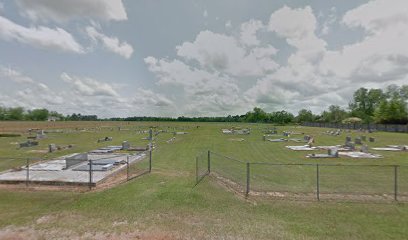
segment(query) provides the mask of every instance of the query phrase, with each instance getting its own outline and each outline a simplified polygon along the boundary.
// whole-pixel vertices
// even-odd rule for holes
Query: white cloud
[[[58,22],[63,22],[74,19],[87,18],[93,18],[107,21],[112,20],[118,21],[127,20],[127,15],[122,0],[57,0],[59,1],[51,0],[17,0],[18,5],[24,15],[33,20],[38,21],[38,20],[45,21],[52,20]]]
[[[260,40],[258,39],[256,35],[257,31],[263,28],[263,24],[261,21],[252,19],[251,20],[242,24],[241,25],[240,41],[244,44],[250,46],[254,45],[258,45],[260,44]]]
[[[328,35],[330,33],[332,25],[337,22],[337,11],[335,7],[332,7],[328,16],[327,15],[327,19],[323,22],[321,32],[322,35]]]
[[[351,28],[361,27],[365,30],[367,34],[361,41],[343,46],[342,50],[336,51],[328,51],[325,55],[324,59],[321,64],[321,70],[324,74],[331,75],[337,75],[354,82],[388,82],[397,81],[406,77],[408,72],[407,66],[408,60],[408,50],[405,43],[408,42],[408,34],[406,30],[408,27],[408,2],[404,1],[396,1],[392,4],[388,1],[371,1],[347,12],[344,16],[342,22]]]
[[[252,51],[240,45],[238,40],[236,38],[222,34],[214,33],[210,31],[202,31],[197,36],[194,42],[185,42],[180,46],[176,47],[178,56],[182,57],[187,60],[195,60],[203,67],[208,68],[212,70],[224,72],[236,76],[257,76],[276,69],[278,65],[272,58],[276,51],[272,52],[270,50],[274,47],[270,46]],[[266,50],[263,55],[258,52],[263,50]]]
[[[28,108],[42,108],[50,106],[54,106],[63,103],[63,98],[50,89],[46,84],[33,80],[32,78],[15,69],[5,67],[0,65],[0,80],[5,79],[10,80],[20,86],[19,90],[15,91],[15,96],[8,95],[13,92],[1,92],[1,95],[7,96],[0,103],[6,106],[20,106]]]
[[[163,95],[161,94],[156,93],[151,90],[140,88],[138,88],[135,92],[132,103],[137,104],[142,104],[159,107],[165,107],[173,105],[173,102],[169,99]]]
[[[232,26],[232,24],[230,20],[228,20],[225,24],[225,28],[231,28]]]
[[[60,28],[56,28],[54,29],[42,26],[36,27],[32,27],[28,28],[17,24],[1,16],[0,17],[0,38],[9,41],[17,41],[21,43],[27,44],[39,48],[46,49],[50,49],[67,52],[84,53],[82,46],[75,40],[71,34]]]
[[[110,84],[106,83],[100,82],[94,79],[86,77],[83,77],[71,76],[66,73],[62,73],[61,75],[61,79],[65,82],[71,85],[73,90],[77,92],[79,94],[85,96],[108,96],[115,97],[120,95],[116,92],[116,91]]]
[[[181,86],[184,91],[186,99],[185,105],[180,110],[191,115],[209,115],[213,116],[218,115],[222,115],[235,112],[238,109],[243,107],[243,101],[238,87],[235,80],[218,72],[211,73],[205,70],[194,68],[178,60],[155,59],[154,57],[148,57],[144,59],[148,66],[149,70],[155,74],[160,85],[168,84],[177,86]]]
[[[325,41],[317,37],[315,33],[317,26],[317,21],[310,6],[306,6],[305,8],[301,8],[293,9],[286,6],[272,13],[269,23],[269,30],[274,32],[279,36],[285,38],[288,44],[298,49],[298,53],[291,56],[288,61],[296,62],[300,63],[306,61],[316,61],[321,55],[327,45]]]
[[[88,27],[87,26],[86,31],[88,35],[95,43],[99,41],[100,41],[107,50],[122,56],[123,57],[127,59],[128,59],[132,56],[133,52],[134,51],[132,46],[126,42],[120,42],[119,38],[113,37],[109,37],[99,32],[93,27]]]
[[[407,1],[403,0],[395,0],[391,1],[383,0],[374,0],[376,1],[371,1],[347,12],[343,18],[343,22],[347,25],[351,27],[360,27],[364,28],[367,32],[374,33],[380,33],[385,30],[389,28],[393,28],[399,25],[407,26],[408,22],[408,5]]]
[[[7,68],[3,66],[0,66],[0,77],[3,77],[8,79],[17,83],[23,84],[27,84],[34,83],[34,82],[31,78],[24,75],[20,72],[16,70],[9,67]]]

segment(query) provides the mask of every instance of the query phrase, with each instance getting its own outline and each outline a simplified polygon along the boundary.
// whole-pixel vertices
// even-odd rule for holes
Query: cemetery
[[[59,209],[76,208],[85,214],[106,211],[109,215],[119,218],[136,212],[142,215],[145,208],[149,214],[161,214],[169,210],[179,218],[179,214],[169,209],[185,209],[193,213],[206,204],[212,204],[209,210],[213,215],[219,207],[212,206],[213,200],[235,216],[244,217],[235,211],[248,207],[256,209],[255,203],[260,205],[279,204],[273,212],[300,207],[298,203],[332,209],[326,201],[342,202],[354,201],[367,203],[362,205],[348,205],[351,209],[347,212],[352,215],[363,206],[368,208],[375,201],[404,203],[408,198],[407,159],[406,145],[408,140],[405,134],[374,131],[370,133],[354,130],[348,131],[342,130],[340,135],[325,134],[326,129],[294,126],[278,126],[259,124],[201,123],[199,128],[193,123],[154,123],[155,128],[149,131],[153,124],[143,123],[95,123],[88,125],[63,127],[65,123],[56,122],[55,131],[36,123],[39,129],[32,132],[31,137],[44,130],[46,137],[38,139],[27,139],[27,128],[15,129],[9,132],[22,135],[14,138],[0,138],[2,153],[0,164],[0,192],[4,196],[17,194],[18,198],[45,201],[51,197],[63,202],[65,197],[74,203],[55,204]],[[116,182],[118,178],[127,175],[127,159],[135,167],[149,159],[148,150],[151,139],[154,159],[151,173],[128,181]],[[208,155],[207,150],[211,151],[211,173],[195,185],[194,174],[207,172]],[[310,201],[316,201],[316,165],[319,165],[320,181],[320,203],[316,204]],[[250,167],[249,192],[245,195],[247,163],[229,159],[246,160]],[[251,134],[225,133],[219,130],[251,129]],[[394,200],[394,166],[398,166],[396,178],[398,182],[397,201]],[[19,148],[19,143],[36,140],[37,145]],[[21,207],[27,203],[16,201],[8,204],[9,208]],[[249,209],[244,215],[258,218]],[[111,141],[96,141],[110,136]],[[26,167],[26,158],[34,160]],[[372,210],[367,210],[367,214],[375,215]],[[175,134],[187,130],[189,134]],[[381,209],[387,208],[388,204],[382,204]],[[90,177],[93,190],[89,190]],[[69,189],[82,189],[76,193]],[[60,193],[64,198],[56,198]],[[79,199],[77,204],[72,198]],[[26,187],[28,171],[29,181]],[[272,199],[281,199],[277,203]],[[149,165],[141,165],[147,169]]]
[[[93,150],[88,153],[76,153],[63,156],[49,160],[36,162],[29,165],[29,169],[27,169],[27,165],[19,168],[0,172],[0,183],[24,183],[28,181],[31,183],[51,185],[84,185],[88,186],[90,182],[95,186],[105,180],[110,176],[126,168],[128,164],[133,164],[138,161],[141,161],[147,154],[143,152],[138,154],[122,154],[114,153],[114,151],[119,149],[115,147],[108,147],[103,149]],[[26,178],[29,171],[29,179]],[[90,181],[90,171],[92,178]]]

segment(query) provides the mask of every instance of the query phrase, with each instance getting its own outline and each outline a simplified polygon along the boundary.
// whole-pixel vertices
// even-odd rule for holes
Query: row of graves
[[[28,182],[49,185],[89,185],[91,176],[91,184],[94,186],[101,183],[109,177],[123,170],[128,166],[144,159],[148,154],[147,150],[154,149],[150,145],[143,147],[132,147],[129,142],[124,141],[121,146],[111,146],[103,147],[84,153],[75,153],[49,160],[40,161],[17,168],[11,169],[0,173],[0,183],[13,183],[15,184]],[[134,151],[136,152],[130,153],[127,151]]]
[[[337,158],[341,156],[353,158],[383,158],[383,156],[379,154],[369,152],[370,149],[367,144],[367,140],[371,143],[375,142],[375,137],[369,137],[368,140],[366,136],[355,137],[354,142],[351,137],[347,136],[343,145],[325,146],[314,146],[314,139],[315,138],[311,137],[306,145],[296,146],[286,146],[286,148],[296,151],[309,151],[324,150],[328,152],[323,154],[319,153],[314,153],[306,155],[306,157],[311,158]],[[407,151],[408,146],[402,145],[390,145],[383,148],[370,148],[373,150],[380,151],[378,150],[393,151]],[[305,138],[306,141],[306,135]]]
[[[233,128],[227,129],[221,129],[221,130],[223,134],[240,135],[249,135],[251,133],[251,129],[247,128],[231,127]]]
[[[263,141],[276,142],[287,142],[289,141],[301,143],[307,143],[311,140],[311,136],[307,135],[306,136],[303,132],[289,131],[282,131],[282,137],[277,138],[278,132],[275,127],[274,129],[265,130],[263,135],[262,138]]]

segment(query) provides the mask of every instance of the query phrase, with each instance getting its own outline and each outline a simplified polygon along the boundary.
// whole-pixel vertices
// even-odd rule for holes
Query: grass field
[[[195,156],[208,150],[249,162],[295,163],[388,164],[408,165],[407,152],[382,152],[384,159],[308,159],[305,152],[294,152],[283,147],[289,143],[274,143],[262,141],[262,130],[270,126],[263,124],[194,123],[138,123],[96,122],[62,123],[0,122],[0,132],[25,132],[27,128],[43,128],[64,129],[87,128],[83,131],[74,131],[67,133],[51,133],[36,147],[18,150],[15,143],[25,140],[27,136],[0,138],[0,157],[36,157],[49,158],[74,152],[88,151],[104,145],[116,145],[127,139],[134,145],[146,145],[146,141],[141,139],[148,134],[137,134],[136,130],[156,126],[163,129],[189,132],[189,134],[176,136],[176,140],[171,143],[165,141],[174,136],[170,133],[163,133],[157,136],[157,147],[153,154],[153,172],[149,174],[107,190],[84,193],[70,192],[12,190],[0,187],[0,238],[12,237],[24,239],[35,236],[39,239],[60,238],[71,239],[77,237],[88,239],[249,239],[404,239],[408,234],[408,205],[403,203],[364,203],[276,200],[253,198],[246,199],[229,191],[210,178],[206,178],[195,188]],[[345,134],[336,137],[322,134],[327,129],[288,127],[278,127],[279,133],[283,130],[291,130],[315,136],[316,145],[344,144]],[[368,135],[376,138],[376,142],[368,145],[372,147],[393,144],[408,144],[408,134],[377,132]],[[220,130],[231,126],[251,127],[252,131],[251,135],[223,135]],[[47,148],[49,142],[63,145],[74,144],[74,148],[50,154],[40,152]],[[9,160],[1,159],[0,170],[4,170],[24,164],[24,160]],[[298,182],[303,185],[304,180],[295,174],[289,174],[281,182]],[[332,179],[334,184],[346,180],[352,181],[354,174],[343,171],[343,178]],[[113,137],[113,142],[99,143],[95,140],[107,136]],[[380,182],[382,178],[372,173],[368,176],[375,182]],[[132,131],[118,131],[119,124]],[[231,141],[230,138],[245,138],[243,142]],[[362,133],[353,132],[349,134],[354,138]],[[408,188],[403,182],[400,188]],[[101,130],[95,131],[91,129],[96,127]],[[258,171],[265,171],[264,167]],[[295,143],[289,145],[301,145]]]

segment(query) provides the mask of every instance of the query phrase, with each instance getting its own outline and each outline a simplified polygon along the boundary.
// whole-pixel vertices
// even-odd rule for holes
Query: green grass
[[[169,144],[164,142],[174,136],[170,133],[159,134],[156,141],[157,148],[153,153],[153,172],[108,190],[85,193],[59,192],[39,192],[0,190],[0,229],[9,226],[31,226],[39,232],[57,229],[61,231],[70,231],[80,236],[86,232],[120,232],[139,231],[145,233],[162,232],[166,234],[182,238],[211,239],[404,239],[408,234],[408,206],[403,203],[360,203],[272,200],[257,198],[247,200],[231,192],[227,191],[213,180],[206,178],[195,188],[195,156],[209,150],[250,162],[371,164],[407,164],[407,153],[395,152],[382,152],[385,158],[372,160],[341,159],[315,160],[305,158],[305,152],[294,152],[283,147],[288,143],[263,142],[261,130],[268,126],[259,124],[183,123],[136,123],[128,128],[135,130],[140,126],[158,125],[163,128],[170,127],[188,127],[186,135],[177,135],[176,140]],[[74,152],[87,151],[103,145],[116,145],[127,139],[134,145],[147,144],[142,138],[148,134],[137,134],[133,131],[121,131],[105,129],[99,132],[52,133],[36,147],[18,150],[11,142],[24,140],[25,136],[14,138],[0,138],[0,152],[1,156],[20,157],[30,157],[34,155],[30,150],[35,149],[45,149],[50,142],[64,145],[75,144],[74,149],[38,156],[49,158]],[[274,185],[263,184],[258,187],[268,186],[272,191],[278,187],[287,187],[288,181],[295,191],[309,188],[308,174],[301,175],[300,169],[294,169],[292,174],[270,180]],[[279,132],[285,129],[315,135],[316,145],[342,144],[346,135],[336,137],[320,134],[327,129],[311,128],[279,127]],[[366,136],[374,136],[377,140],[370,147],[392,144],[408,144],[408,134],[376,132]],[[231,126],[249,126],[253,130],[250,135],[242,136],[223,135],[219,129]],[[239,178],[243,176],[239,166],[228,168],[222,162],[214,160],[213,168],[218,168]],[[339,174],[330,185],[321,185],[327,188],[340,188],[339,184],[345,179],[351,181],[354,174],[348,174],[340,171],[334,172]],[[0,170],[21,166],[23,160],[0,160]],[[96,139],[111,135],[114,141],[97,144]],[[52,221],[40,223],[36,220],[44,216],[52,216]],[[229,138],[245,138],[243,142],[230,141]],[[265,168],[259,167],[258,175],[264,175]],[[277,177],[282,171],[268,169],[268,173],[275,171]],[[112,227],[115,222],[126,222],[123,225]],[[349,134],[353,137],[361,135],[353,132]],[[408,189],[407,185],[400,185],[401,189]],[[375,174],[368,178],[376,180]]]

